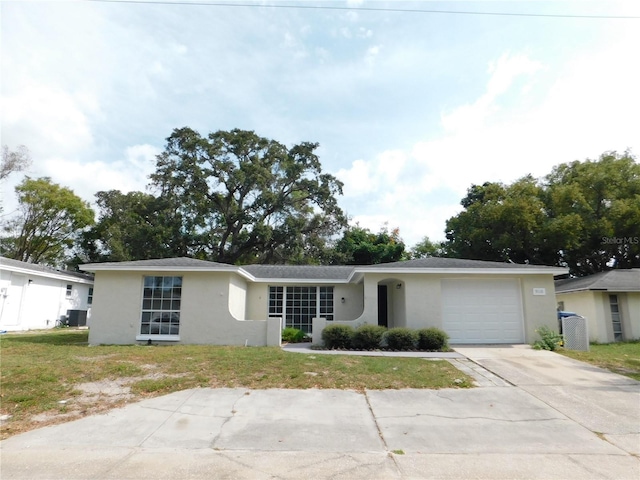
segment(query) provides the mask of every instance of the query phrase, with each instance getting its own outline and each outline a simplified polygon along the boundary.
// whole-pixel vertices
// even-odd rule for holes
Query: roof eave
[[[85,284],[93,284],[94,280],[80,277],[62,272],[48,271],[42,271],[14,266],[9,266],[3,265],[3,270],[11,271],[29,276],[38,276],[68,281]]]
[[[488,274],[511,275],[535,275],[546,274],[555,276],[569,273],[569,270],[561,267],[529,268],[415,268],[370,268],[370,267],[359,269],[356,267],[352,275],[371,273],[396,274],[459,274],[484,275]]]
[[[115,265],[93,264],[86,264],[84,265],[80,265],[80,268],[85,271],[95,272],[100,271],[151,271],[174,272],[229,272],[238,273],[238,267],[233,266],[225,267],[217,267],[183,266],[154,266],[150,265],[144,266],[125,266]]]

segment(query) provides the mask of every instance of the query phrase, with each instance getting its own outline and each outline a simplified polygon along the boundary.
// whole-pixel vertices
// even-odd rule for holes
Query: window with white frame
[[[70,297],[72,296],[73,286],[71,284],[67,284],[66,287],[66,297]]]
[[[333,286],[269,286],[269,317],[280,317],[284,319],[283,327],[290,327],[297,328],[307,333],[311,333],[312,327],[312,318],[317,317],[323,317],[330,321],[334,319]]]
[[[93,288],[91,287],[90,286],[88,292],[87,303],[88,305],[92,305],[93,293]]]
[[[145,276],[144,281],[140,335],[179,335],[182,283],[182,277],[172,276]]]

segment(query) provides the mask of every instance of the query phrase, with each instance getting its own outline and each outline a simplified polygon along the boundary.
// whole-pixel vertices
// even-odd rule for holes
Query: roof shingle
[[[620,269],[603,272],[584,277],[559,280],[555,281],[556,293],[575,291],[594,290],[600,290],[616,292],[640,292],[640,267],[633,269]]]

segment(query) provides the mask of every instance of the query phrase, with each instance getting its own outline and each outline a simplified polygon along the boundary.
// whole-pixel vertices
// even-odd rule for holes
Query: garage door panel
[[[524,343],[524,333],[522,311],[522,305],[518,280],[513,279],[491,280],[458,280],[442,280],[443,318],[443,328],[449,334],[451,343]]]

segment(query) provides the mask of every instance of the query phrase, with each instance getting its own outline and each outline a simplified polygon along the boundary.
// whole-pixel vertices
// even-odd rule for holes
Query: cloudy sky
[[[460,211],[459,202],[471,184],[492,181],[510,182],[527,174],[543,176],[559,163],[598,157],[603,151],[628,149],[640,155],[640,1],[471,2],[384,1],[241,1],[230,7],[203,0],[197,5],[116,1],[1,1],[1,134],[3,146],[27,145],[33,156],[32,176],[49,176],[91,202],[99,190],[144,190],[158,154],[174,128],[189,126],[205,134],[216,130],[246,129],[290,145],[304,141],[318,142],[322,167],[345,183],[340,205],[359,225],[378,231],[382,226],[397,227],[409,247],[425,236],[442,241],[446,220]],[[23,178],[17,173],[2,186],[5,207],[12,205],[13,186]],[[637,18],[583,18],[624,16]]]

